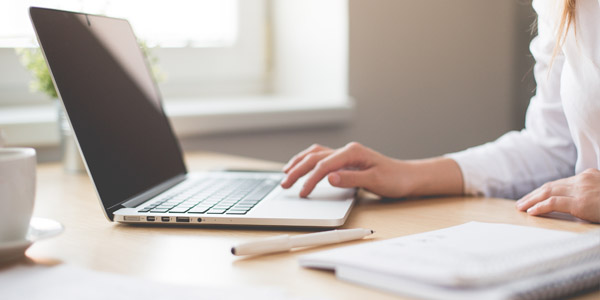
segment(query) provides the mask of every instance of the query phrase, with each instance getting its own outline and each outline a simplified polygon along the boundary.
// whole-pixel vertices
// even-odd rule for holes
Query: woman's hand
[[[382,155],[356,142],[352,142],[339,149],[333,149],[317,145],[312,146],[292,158],[284,168],[284,172],[288,175],[281,185],[285,188],[289,188],[301,177],[313,170],[312,174],[307,179],[300,193],[300,197],[307,197],[319,181],[326,176],[331,184],[338,187],[362,187],[382,196],[393,197],[400,197],[408,194],[406,187],[410,185],[406,176],[402,176],[406,167],[400,162]]]
[[[589,169],[579,174],[571,177],[546,183],[539,188],[533,191],[516,202],[517,210],[526,211],[531,215],[539,215],[555,211],[567,213],[579,218],[593,222],[600,223],[600,171],[596,169]]]
[[[300,193],[300,197],[307,197],[319,181],[327,177],[331,185],[338,187],[361,187],[381,196],[397,198],[412,195],[453,194],[462,194],[462,175],[458,166],[454,161],[448,158],[436,158],[427,160],[409,161],[403,161],[390,158],[360,144],[354,141],[341,148],[333,149],[318,145],[314,145],[294,156],[283,169],[287,176],[281,183],[282,188],[289,188],[301,177],[313,171],[306,181]]]

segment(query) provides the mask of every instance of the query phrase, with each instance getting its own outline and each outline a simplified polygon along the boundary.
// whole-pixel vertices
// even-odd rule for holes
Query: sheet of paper
[[[108,273],[98,272],[67,265],[51,266],[18,266],[0,272],[0,300],[46,300],[50,299],[73,300],[93,300],[172,299],[205,299],[210,300],[233,299],[243,299],[247,300],[256,299],[302,299],[298,297],[293,297],[280,288],[264,287],[240,287],[236,286],[226,287],[182,286],[167,284],[131,277]]]

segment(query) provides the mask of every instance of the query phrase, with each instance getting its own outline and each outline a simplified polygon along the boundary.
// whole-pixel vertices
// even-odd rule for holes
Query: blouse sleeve
[[[507,133],[495,141],[459,152],[445,155],[456,161],[461,169],[464,181],[464,192],[468,194],[517,199],[546,182],[573,175],[577,156],[576,149],[570,134],[560,97],[560,80],[564,59],[562,52],[558,52],[550,68],[555,44],[554,27],[551,8],[546,0],[539,1],[533,0],[533,6],[538,15],[538,34],[530,44],[530,49],[535,59],[534,74],[537,85],[535,96],[531,98],[526,116],[525,129]]]

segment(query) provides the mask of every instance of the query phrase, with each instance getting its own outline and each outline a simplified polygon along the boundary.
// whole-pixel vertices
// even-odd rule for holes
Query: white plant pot
[[[58,106],[58,123],[60,139],[60,144],[63,167],[66,172],[73,173],[80,173],[85,172],[85,166],[74,137],[73,131],[70,125],[69,121],[63,108],[57,100]]]

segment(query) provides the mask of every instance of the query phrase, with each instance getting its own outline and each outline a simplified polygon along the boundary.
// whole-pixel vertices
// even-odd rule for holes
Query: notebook
[[[330,227],[340,226],[344,223],[354,202],[355,189],[332,188],[326,181],[320,183],[309,199],[298,198],[299,189],[284,190],[278,185],[284,174],[276,172],[187,172],[181,149],[162,106],[162,99],[128,20],[71,12],[31,7],[30,15],[39,43],[76,138],[81,153],[105,214],[109,220],[126,223],[183,224],[203,225],[207,224]]]
[[[586,289],[600,289],[600,230],[582,234],[506,224],[471,222],[449,228],[391,239],[335,249],[303,256],[298,260],[303,267],[333,269],[340,279],[398,294],[427,299],[545,299],[562,297]]]

